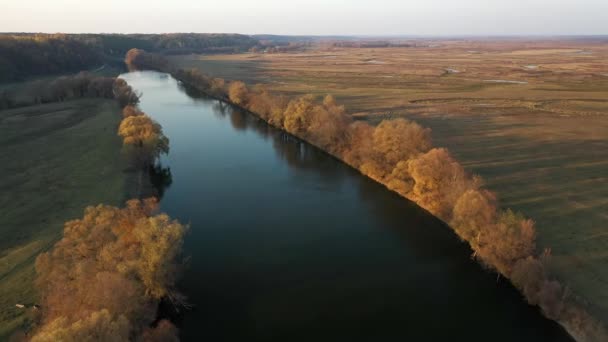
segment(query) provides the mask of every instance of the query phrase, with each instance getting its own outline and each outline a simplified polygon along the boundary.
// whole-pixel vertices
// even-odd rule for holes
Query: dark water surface
[[[139,72],[122,75],[136,89],[143,92],[141,108],[159,122],[170,139],[171,152],[162,162],[171,168],[173,182],[162,198],[162,209],[174,218],[191,223],[191,231],[186,239],[185,250],[192,260],[179,287],[197,308],[185,316],[180,326],[183,341],[570,341],[558,325],[542,317],[535,308],[528,306],[507,282],[485,271],[470,258],[471,251],[442,223],[416,206],[314,148],[291,138],[251,116],[209,99],[192,97],[169,75],[153,72]]]

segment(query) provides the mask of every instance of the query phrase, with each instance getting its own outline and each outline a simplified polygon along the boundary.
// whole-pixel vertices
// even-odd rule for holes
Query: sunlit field
[[[85,206],[97,203],[119,204],[125,199],[125,166],[120,153],[121,139],[114,133],[121,118],[119,106],[113,100],[87,99],[32,106],[0,111],[0,143],[2,150],[0,157],[0,206],[0,306],[0,340],[5,340],[14,329],[26,323],[31,309],[18,309],[15,304],[24,304],[30,307],[37,302],[33,282],[35,278],[34,263],[36,256],[50,247],[60,237],[64,221],[80,217]]]
[[[415,41],[415,48],[335,48],[322,46],[295,53],[272,54],[256,53],[208,56],[194,55],[170,57],[171,61],[181,67],[198,68],[216,77],[264,84],[272,91],[289,95],[331,93],[356,117],[374,122],[382,118],[409,117],[432,129],[435,145],[448,147],[467,169],[484,177],[489,188],[497,192],[503,206],[519,210],[536,221],[540,248],[551,248],[551,268],[572,293],[580,295],[598,317],[608,320],[608,295],[605,290],[608,282],[608,235],[604,233],[608,210],[608,160],[608,47],[604,41],[584,40],[564,40],[528,41],[522,39],[498,41]]]

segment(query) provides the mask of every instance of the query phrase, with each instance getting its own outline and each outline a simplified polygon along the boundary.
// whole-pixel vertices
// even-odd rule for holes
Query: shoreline
[[[282,127],[276,125],[270,122],[261,115],[233,102],[227,97],[218,96],[209,92],[208,90],[180,76],[180,72],[185,71],[182,69],[178,69],[166,64],[165,68],[161,67],[145,67],[140,70],[152,70],[167,73],[184,85],[189,87],[197,91],[206,96],[232,106],[252,115],[274,128],[300,141],[308,144],[357,171],[360,174],[382,185],[387,189],[405,199],[414,203],[441,221],[453,231],[460,240],[465,241],[473,253],[475,251],[472,245],[472,242],[462,237],[451,224],[422,206],[415,200],[407,197],[395,190],[390,188],[389,185],[382,181],[366,174],[360,169],[334,154],[306,139],[289,132]],[[529,305],[536,306],[545,317],[556,322],[563,327],[566,332],[577,341],[595,341],[595,339],[588,339],[582,334],[588,331],[587,327],[594,328],[591,333],[596,333],[600,336],[604,336],[605,332],[599,321],[593,321],[590,323],[585,323],[584,318],[591,318],[581,301],[576,299],[576,295],[570,294],[567,301],[564,299],[562,312],[569,310],[571,314],[580,315],[577,317],[583,317],[583,323],[579,322],[571,322],[561,319],[550,318],[542,311],[538,305],[528,303]],[[495,265],[488,265],[496,268],[491,271],[503,276],[522,294],[522,299],[526,300],[527,298],[523,291],[515,283],[513,279],[497,269]],[[600,324],[599,328],[596,324]]]

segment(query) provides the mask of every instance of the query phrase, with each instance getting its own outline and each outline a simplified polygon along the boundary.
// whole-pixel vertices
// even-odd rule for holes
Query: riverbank
[[[171,139],[171,153],[163,159],[163,164],[171,168],[175,180],[161,201],[162,210],[176,219],[193,224],[183,250],[191,260],[179,287],[196,308],[185,316],[180,329],[184,341],[212,340],[217,341],[260,340],[269,341],[330,339],[359,341],[400,339],[441,341],[451,339],[483,342],[491,335],[497,342],[526,341],[572,341],[562,327],[542,316],[537,309],[526,304],[516,289],[503,279],[497,283],[495,274],[484,272],[470,256],[469,246],[455,238],[449,227],[422,209],[309,144],[269,125],[258,117],[204,95],[165,73],[142,71],[120,76],[144,94],[139,107],[154,117]],[[439,321],[443,329],[433,329]]]
[[[49,251],[60,238],[65,223],[81,215],[86,206],[99,203],[116,206],[131,198],[156,194],[155,185],[147,179],[141,180],[143,172],[133,167],[131,156],[123,154],[123,143],[116,133],[123,118],[122,107],[138,100],[129,86],[113,77],[101,77],[86,73],[40,81],[40,87],[32,88],[33,81],[7,88],[16,99],[28,99],[8,102],[16,107],[0,111],[0,132],[2,147],[0,175],[2,179],[0,185],[5,190],[0,198],[3,210],[0,220],[0,251],[0,277],[2,281],[0,287],[0,340],[8,339],[14,331],[28,332],[35,327],[39,309],[31,309],[41,303],[40,294],[34,286],[37,275],[34,265],[39,254]],[[149,176],[154,177],[152,168]]]
[[[568,297],[565,302],[566,297],[562,291],[568,291],[557,288],[557,292],[552,295],[562,297],[557,308],[553,306],[552,309],[556,309],[558,315],[567,315],[567,319],[559,319],[560,322],[565,325],[572,334],[580,340],[593,340],[593,337],[585,337],[584,334],[602,334],[603,332],[599,326],[588,316],[580,306],[572,301],[572,296]],[[267,117],[248,109],[247,107],[220,95],[215,90],[213,92],[206,81],[202,86],[198,83],[187,77],[183,70],[171,70],[172,75],[183,82],[215,98],[231,104],[248,111],[254,114],[270,124],[280,129],[285,129],[280,125],[278,125]],[[295,135],[295,136],[321,148],[335,157],[343,161],[345,160],[338,155],[330,152],[325,148],[301,136]],[[390,185],[378,178],[371,177],[391,190],[392,190],[411,200],[412,198],[405,196],[392,185]],[[490,266],[502,268],[501,274],[508,276],[511,270],[495,264]],[[522,286],[522,281],[525,285],[528,280],[519,278],[519,286]],[[529,294],[531,289],[524,286],[520,288]],[[370,174],[362,171],[356,167],[354,168],[365,175],[370,176]],[[533,267],[537,267],[540,263],[533,260]],[[474,248],[474,241],[469,240],[470,245]],[[548,279],[546,275],[541,275],[542,279]],[[467,240],[465,236],[459,234],[460,237]],[[549,280],[552,285],[556,283]],[[527,300],[532,300],[529,296]],[[576,322],[577,326],[573,325]],[[592,327],[589,327],[589,322]]]
[[[550,273],[574,293],[580,295],[593,316],[608,324],[608,255],[604,252],[608,246],[606,231],[608,184],[605,176],[608,172],[608,82],[600,75],[608,70],[608,51],[605,44],[580,40],[534,41],[532,45],[519,41],[478,41],[442,42],[440,47],[388,48],[384,49],[312,48],[303,53],[202,55],[168,56],[169,61],[177,68],[203,70],[211,76],[253,84],[260,84],[272,94],[293,97],[312,93],[319,97],[331,93],[352,117],[374,125],[387,118],[406,118],[432,130],[432,138],[435,146],[446,146],[465,169],[484,178],[487,188],[498,194],[502,206],[524,213],[535,221],[538,251],[551,247]],[[498,84],[481,82],[493,79],[529,81],[527,85]],[[363,63],[364,59],[376,59],[390,62],[382,66]],[[443,75],[445,68],[457,69],[461,73]],[[580,50],[593,51],[592,56],[573,53]],[[523,69],[527,65],[538,65],[538,69],[532,71]]]

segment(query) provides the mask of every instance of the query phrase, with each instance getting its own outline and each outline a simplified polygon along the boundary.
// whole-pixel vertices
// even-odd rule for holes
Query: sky
[[[608,35],[608,0],[324,0],[108,0],[100,1],[78,0],[0,0],[0,32],[133,33],[199,32],[219,32],[251,34],[320,35],[560,35]]]

